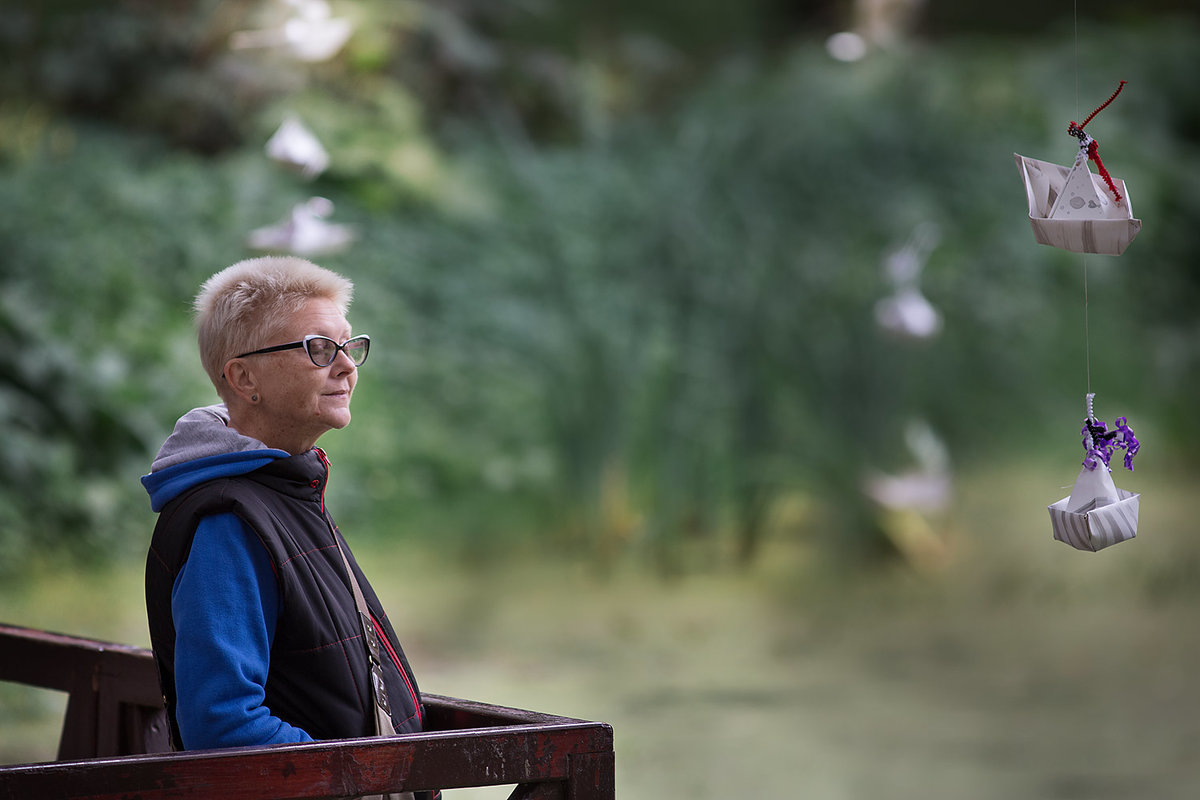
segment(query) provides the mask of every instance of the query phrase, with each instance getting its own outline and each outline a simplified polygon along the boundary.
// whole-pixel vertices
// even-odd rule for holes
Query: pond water
[[[1194,677],[1199,656],[1200,547],[1189,515],[1190,481],[1139,467],[1143,509],[1139,538],[1098,553],[1080,553],[1050,539],[1045,506],[1072,477],[1003,469],[959,484],[957,510],[931,524],[952,555],[943,570],[925,573],[904,565],[855,576],[818,568],[799,540],[775,540],[757,568],[663,579],[636,567],[620,567],[602,576],[577,563],[525,557],[466,567],[435,550],[367,543],[354,547],[382,595],[425,691],[609,722],[616,732],[618,796],[624,799],[762,797],[837,800],[1152,798],[1166,800],[1200,797],[1200,690]],[[10,622],[144,645],[139,562],[95,574],[54,572],[0,592]],[[52,694],[6,689],[0,693],[0,762],[51,758],[62,706]],[[507,797],[508,788],[449,792],[460,800]],[[412,576],[399,585],[378,578],[392,573]]]

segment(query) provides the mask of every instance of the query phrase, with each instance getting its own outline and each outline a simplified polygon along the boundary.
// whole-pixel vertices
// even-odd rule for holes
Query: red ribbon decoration
[[[1079,139],[1082,147],[1086,147],[1088,158],[1096,164],[1099,173],[1106,183],[1118,203],[1122,198],[1098,154],[1098,142],[1083,131],[1084,127],[1101,111],[1113,102],[1124,86],[1128,82],[1122,79],[1117,88],[1109,98],[1092,112],[1082,124],[1070,120],[1067,133]]]

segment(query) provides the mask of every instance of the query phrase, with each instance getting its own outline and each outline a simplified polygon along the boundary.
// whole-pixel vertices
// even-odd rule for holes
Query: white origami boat
[[[1134,218],[1127,188],[1121,179],[1112,179],[1122,200],[1115,201],[1101,177],[1090,172],[1086,158],[1071,168],[1014,154],[1015,161],[1024,181],[1028,200],[1029,217],[1036,239],[1040,243],[1074,252],[1119,255],[1126,249],[1141,228],[1142,221]]]
[[[1096,551],[1136,536],[1140,494],[1117,488],[1117,499],[1103,506],[1092,504],[1072,511],[1068,508],[1070,497],[1064,498],[1048,507],[1055,538],[1079,550]]]
[[[310,63],[324,62],[334,57],[348,41],[353,31],[353,24],[349,18],[333,18],[328,0],[285,0],[294,10],[293,16],[283,22],[281,26],[267,29],[236,31],[232,34],[230,44],[233,49],[278,48],[300,61]]]
[[[1070,495],[1048,506],[1055,538],[1080,550],[1096,551],[1136,536],[1140,495],[1115,486],[1108,463],[1115,448],[1126,448],[1125,467],[1132,470],[1132,459],[1141,447],[1122,417],[1117,420],[1116,434],[1106,434],[1104,424],[1095,418],[1093,412],[1093,392],[1086,396],[1087,414],[1084,429],[1080,432],[1085,435],[1084,445],[1088,452]]]
[[[308,200],[297,204],[293,207],[287,218],[274,225],[255,229],[248,234],[246,244],[251,249],[264,252],[282,252],[305,257],[336,253],[345,249],[357,238],[353,226],[331,223],[324,221],[333,211],[333,203],[325,197],[313,197]]]
[[[265,146],[266,155],[274,161],[299,172],[307,179],[311,180],[319,175],[329,166],[330,156],[314,133],[295,115],[289,113],[275,132],[268,140]]]

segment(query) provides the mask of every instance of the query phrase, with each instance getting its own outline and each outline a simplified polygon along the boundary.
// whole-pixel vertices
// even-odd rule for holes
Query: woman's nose
[[[339,349],[332,363],[335,372],[342,374],[356,370],[357,366],[344,349]]]

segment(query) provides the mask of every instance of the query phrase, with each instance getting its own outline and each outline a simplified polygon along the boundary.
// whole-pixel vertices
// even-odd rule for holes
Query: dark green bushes
[[[806,499],[807,528],[861,556],[883,546],[860,485],[865,471],[908,466],[901,430],[909,418],[928,420],[963,469],[1000,453],[1052,450],[1076,459],[1074,435],[1088,378],[1106,410],[1145,420],[1181,449],[1197,444],[1189,406],[1196,395],[1195,231],[1198,101],[1179,66],[1197,42],[1194,28],[1089,31],[1077,56],[1070,41],[946,43],[838,65],[815,43],[798,44],[778,59],[729,58],[658,113],[630,111],[543,141],[482,116],[438,120],[439,140],[379,65],[323,73],[286,99],[328,135],[334,168],[311,187],[265,163],[256,140],[205,159],[115,126],[93,127],[36,106],[6,108],[0,205],[6,335],[22,343],[20,370],[39,372],[40,400],[22,389],[25,372],[4,372],[0,408],[14,445],[5,466],[0,540],[11,555],[37,541],[141,542],[152,521],[136,479],[179,412],[213,399],[194,358],[187,302],[205,276],[242,256],[245,232],[275,220],[307,193],[325,194],[362,235],[350,252],[320,261],[353,277],[359,288],[352,321],[377,342],[359,389],[354,426],[323,441],[335,459],[340,517],[348,529],[447,537],[479,555],[521,539],[609,558],[635,551],[670,569],[756,557],[781,499]],[[1076,63],[1083,105],[1104,99],[1120,77],[1131,81],[1124,95],[1091,126],[1112,172],[1126,179],[1146,228],[1124,257],[1087,259],[1091,360],[1084,356],[1082,259],[1034,244],[1011,152],[1069,163]],[[921,285],[945,319],[941,336],[922,343],[890,339],[874,324],[873,306],[889,289],[880,271],[882,257],[929,223],[941,232]],[[249,131],[270,131],[283,104],[273,102],[244,124]],[[425,153],[415,173],[393,148]],[[53,397],[75,410],[45,414]]]

